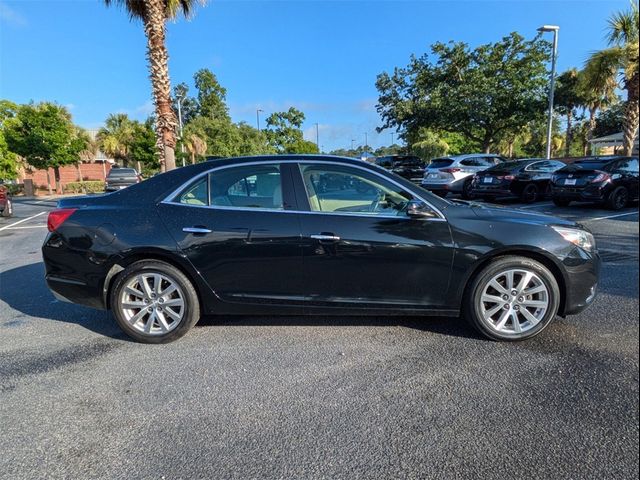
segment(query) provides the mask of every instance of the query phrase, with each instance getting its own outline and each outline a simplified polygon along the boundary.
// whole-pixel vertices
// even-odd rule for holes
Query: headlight
[[[581,229],[555,226],[551,227],[566,240],[583,249],[590,252],[595,251],[596,247],[595,240],[591,233]]]

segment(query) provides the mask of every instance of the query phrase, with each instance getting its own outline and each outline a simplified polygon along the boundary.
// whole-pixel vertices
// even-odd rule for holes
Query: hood
[[[471,209],[477,217],[491,221],[519,224],[538,225],[557,225],[573,227],[578,226],[575,222],[550,215],[537,213],[526,210],[500,206],[489,206],[477,203],[469,202],[466,206]]]

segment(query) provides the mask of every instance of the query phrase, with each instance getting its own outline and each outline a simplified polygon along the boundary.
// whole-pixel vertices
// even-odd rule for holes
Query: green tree
[[[173,107],[176,117],[178,117],[178,100],[180,97],[180,113],[183,125],[187,124],[199,114],[198,109],[199,109],[197,100],[189,95],[189,87],[184,83],[180,83],[174,87],[173,94]]]
[[[130,158],[130,149],[134,133],[134,123],[125,113],[118,113],[116,114],[110,114],[105,121],[105,126],[99,129],[96,138],[99,148],[106,154],[115,160],[120,162],[125,166],[129,166]]]
[[[449,145],[445,141],[441,139],[439,135],[425,127],[421,127],[411,139],[411,151],[422,158],[426,162],[440,156],[446,155],[449,149]]]
[[[271,146],[275,149],[277,153],[319,153],[317,146],[314,142],[307,141],[303,138],[302,125],[305,119],[304,113],[291,106],[287,112],[273,112],[267,119],[265,133]]]
[[[276,151],[270,144],[264,131],[260,131],[244,122],[240,122],[236,126],[241,139],[238,148],[238,155],[248,156],[248,155],[271,154],[276,153]]]
[[[161,168],[157,157],[155,154],[155,143],[156,139],[153,127],[153,120],[150,118],[143,123],[136,121],[132,122],[132,133],[128,147],[129,157],[131,161],[136,162],[137,168],[139,172],[148,175],[156,172]]]
[[[583,96],[583,92],[579,84],[579,74],[577,69],[572,68],[559,75],[557,79],[557,86],[554,98],[554,104],[558,112],[566,117],[566,127],[565,134],[566,138],[564,143],[565,149],[565,156],[569,157],[574,130],[572,122],[576,115],[576,109],[585,104],[585,100]]]
[[[9,150],[4,134],[3,130],[0,128],[0,179],[13,179],[17,178],[18,172],[18,159],[17,155]]]
[[[585,139],[587,142],[593,138],[597,123],[597,113],[606,109],[619,102],[616,92],[617,84],[616,78],[609,75],[605,72],[595,69],[596,65],[589,64],[579,73],[579,87],[585,108],[588,112],[588,122],[585,134]]]
[[[191,158],[191,163],[194,164],[196,163],[196,156],[201,157],[205,155],[207,151],[207,145],[205,140],[197,135],[192,133],[187,137],[185,139],[185,146]]]
[[[626,106],[624,102],[619,102],[614,104],[609,108],[605,110],[601,110],[596,117],[596,125],[593,134],[594,138],[610,135],[621,132],[623,130]]]
[[[189,17],[197,0],[103,0],[107,6],[114,4],[124,7],[132,19],[138,19],[142,21],[147,39],[147,56],[155,106],[156,128],[158,152],[161,165],[168,170],[175,169],[176,119],[171,102],[171,89],[168,65],[168,54],[166,46],[166,22],[170,19],[174,19],[180,14]],[[199,0],[203,4],[206,0]]]
[[[207,69],[201,69],[195,73],[194,78],[196,88],[198,91],[197,98],[199,115],[216,120],[225,120],[230,121],[226,99],[227,90],[218,81],[214,73]]]
[[[608,21],[608,40],[610,47],[592,54],[586,65],[585,69],[595,72],[602,78],[608,77],[617,82],[621,78],[620,85],[627,93],[623,126],[624,140],[624,155],[631,155],[633,148],[633,143],[637,134],[640,115],[639,107],[640,97],[639,55],[640,19],[638,4],[633,1],[630,10],[614,14]]]
[[[80,153],[88,148],[87,139],[71,121],[71,116],[65,108],[52,103],[43,102],[39,104],[22,105],[15,116],[4,121],[3,128],[9,150],[23,157],[29,165],[39,169],[54,168],[56,191],[61,193],[60,176],[59,167],[71,164],[75,164],[79,161]],[[51,183],[49,179],[49,189],[51,192]]]
[[[238,130],[231,122],[226,119],[217,119],[201,116],[194,118],[185,128],[184,133],[185,138],[189,138],[190,135],[195,135],[203,139],[207,145],[207,154],[215,156],[228,157],[237,155],[238,149],[242,139]]]
[[[427,55],[412,57],[408,67],[395,69],[394,74],[383,73],[378,76],[376,84],[379,94],[377,109],[383,121],[382,129],[392,127],[408,132],[416,132],[421,126],[436,131],[456,132],[464,135],[465,139],[478,143],[484,151],[488,152],[504,132],[520,128],[536,117],[545,107],[547,79],[546,63],[550,53],[550,44],[538,37],[528,41],[515,32],[498,42],[480,46],[472,50],[464,43],[436,43],[431,47],[432,59]]]

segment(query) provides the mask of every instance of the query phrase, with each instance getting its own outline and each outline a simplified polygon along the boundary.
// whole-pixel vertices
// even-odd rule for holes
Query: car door
[[[613,175],[619,175],[619,183],[627,188],[629,192],[629,198],[634,199],[638,198],[639,192],[639,184],[640,180],[638,159],[629,157],[618,161],[615,166],[611,171]]]
[[[443,307],[449,283],[453,252],[453,246],[449,225],[441,214],[433,207],[431,218],[417,219],[407,217],[405,209],[408,203],[419,198],[385,175],[366,168],[343,164],[301,162],[295,184],[297,192],[305,192],[297,198],[299,206],[306,202],[307,214],[300,215],[303,249],[303,269],[306,293],[315,305],[347,305],[357,307],[388,306]],[[326,188],[325,177],[333,179],[332,188]]]
[[[299,220],[294,210],[290,171],[291,165],[263,162],[219,168],[199,177],[168,201],[159,204],[159,213],[180,248],[221,299],[228,301],[271,303],[300,303],[303,294],[301,269],[302,263]]]

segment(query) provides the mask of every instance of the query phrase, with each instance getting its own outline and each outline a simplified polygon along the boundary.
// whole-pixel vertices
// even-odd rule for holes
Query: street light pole
[[[351,149],[353,152],[354,148],[355,139],[351,139]]]
[[[391,132],[391,146],[393,146],[394,142],[394,134],[395,133]]]
[[[365,152],[369,151],[368,150],[368,133],[366,132],[364,133],[365,137]]]
[[[263,110],[259,109],[256,110],[257,128],[258,132],[260,132],[260,118],[259,116],[260,112],[263,112]]]
[[[316,129],[316,144],[319,151],[320,153],[319,135],[319,124],[317,123],[315,123]]]
[[[182,161],[182,166],[185,167],[184,143],[183,134],[183,125],[181,109],[181,104],[184,97],[180,95],[176,95],[178,110],[179,129],[181,145]]]
[[[545,25],[537,29],[539,33],[549,32],[553,32],[552,64],[550,82],[548,116],[547,136],[546,153],[546,158],[551,159],[551,144],[552,138],[553,116],[554,93],[555,83],[556,62],[559,26],[549,25]]]

